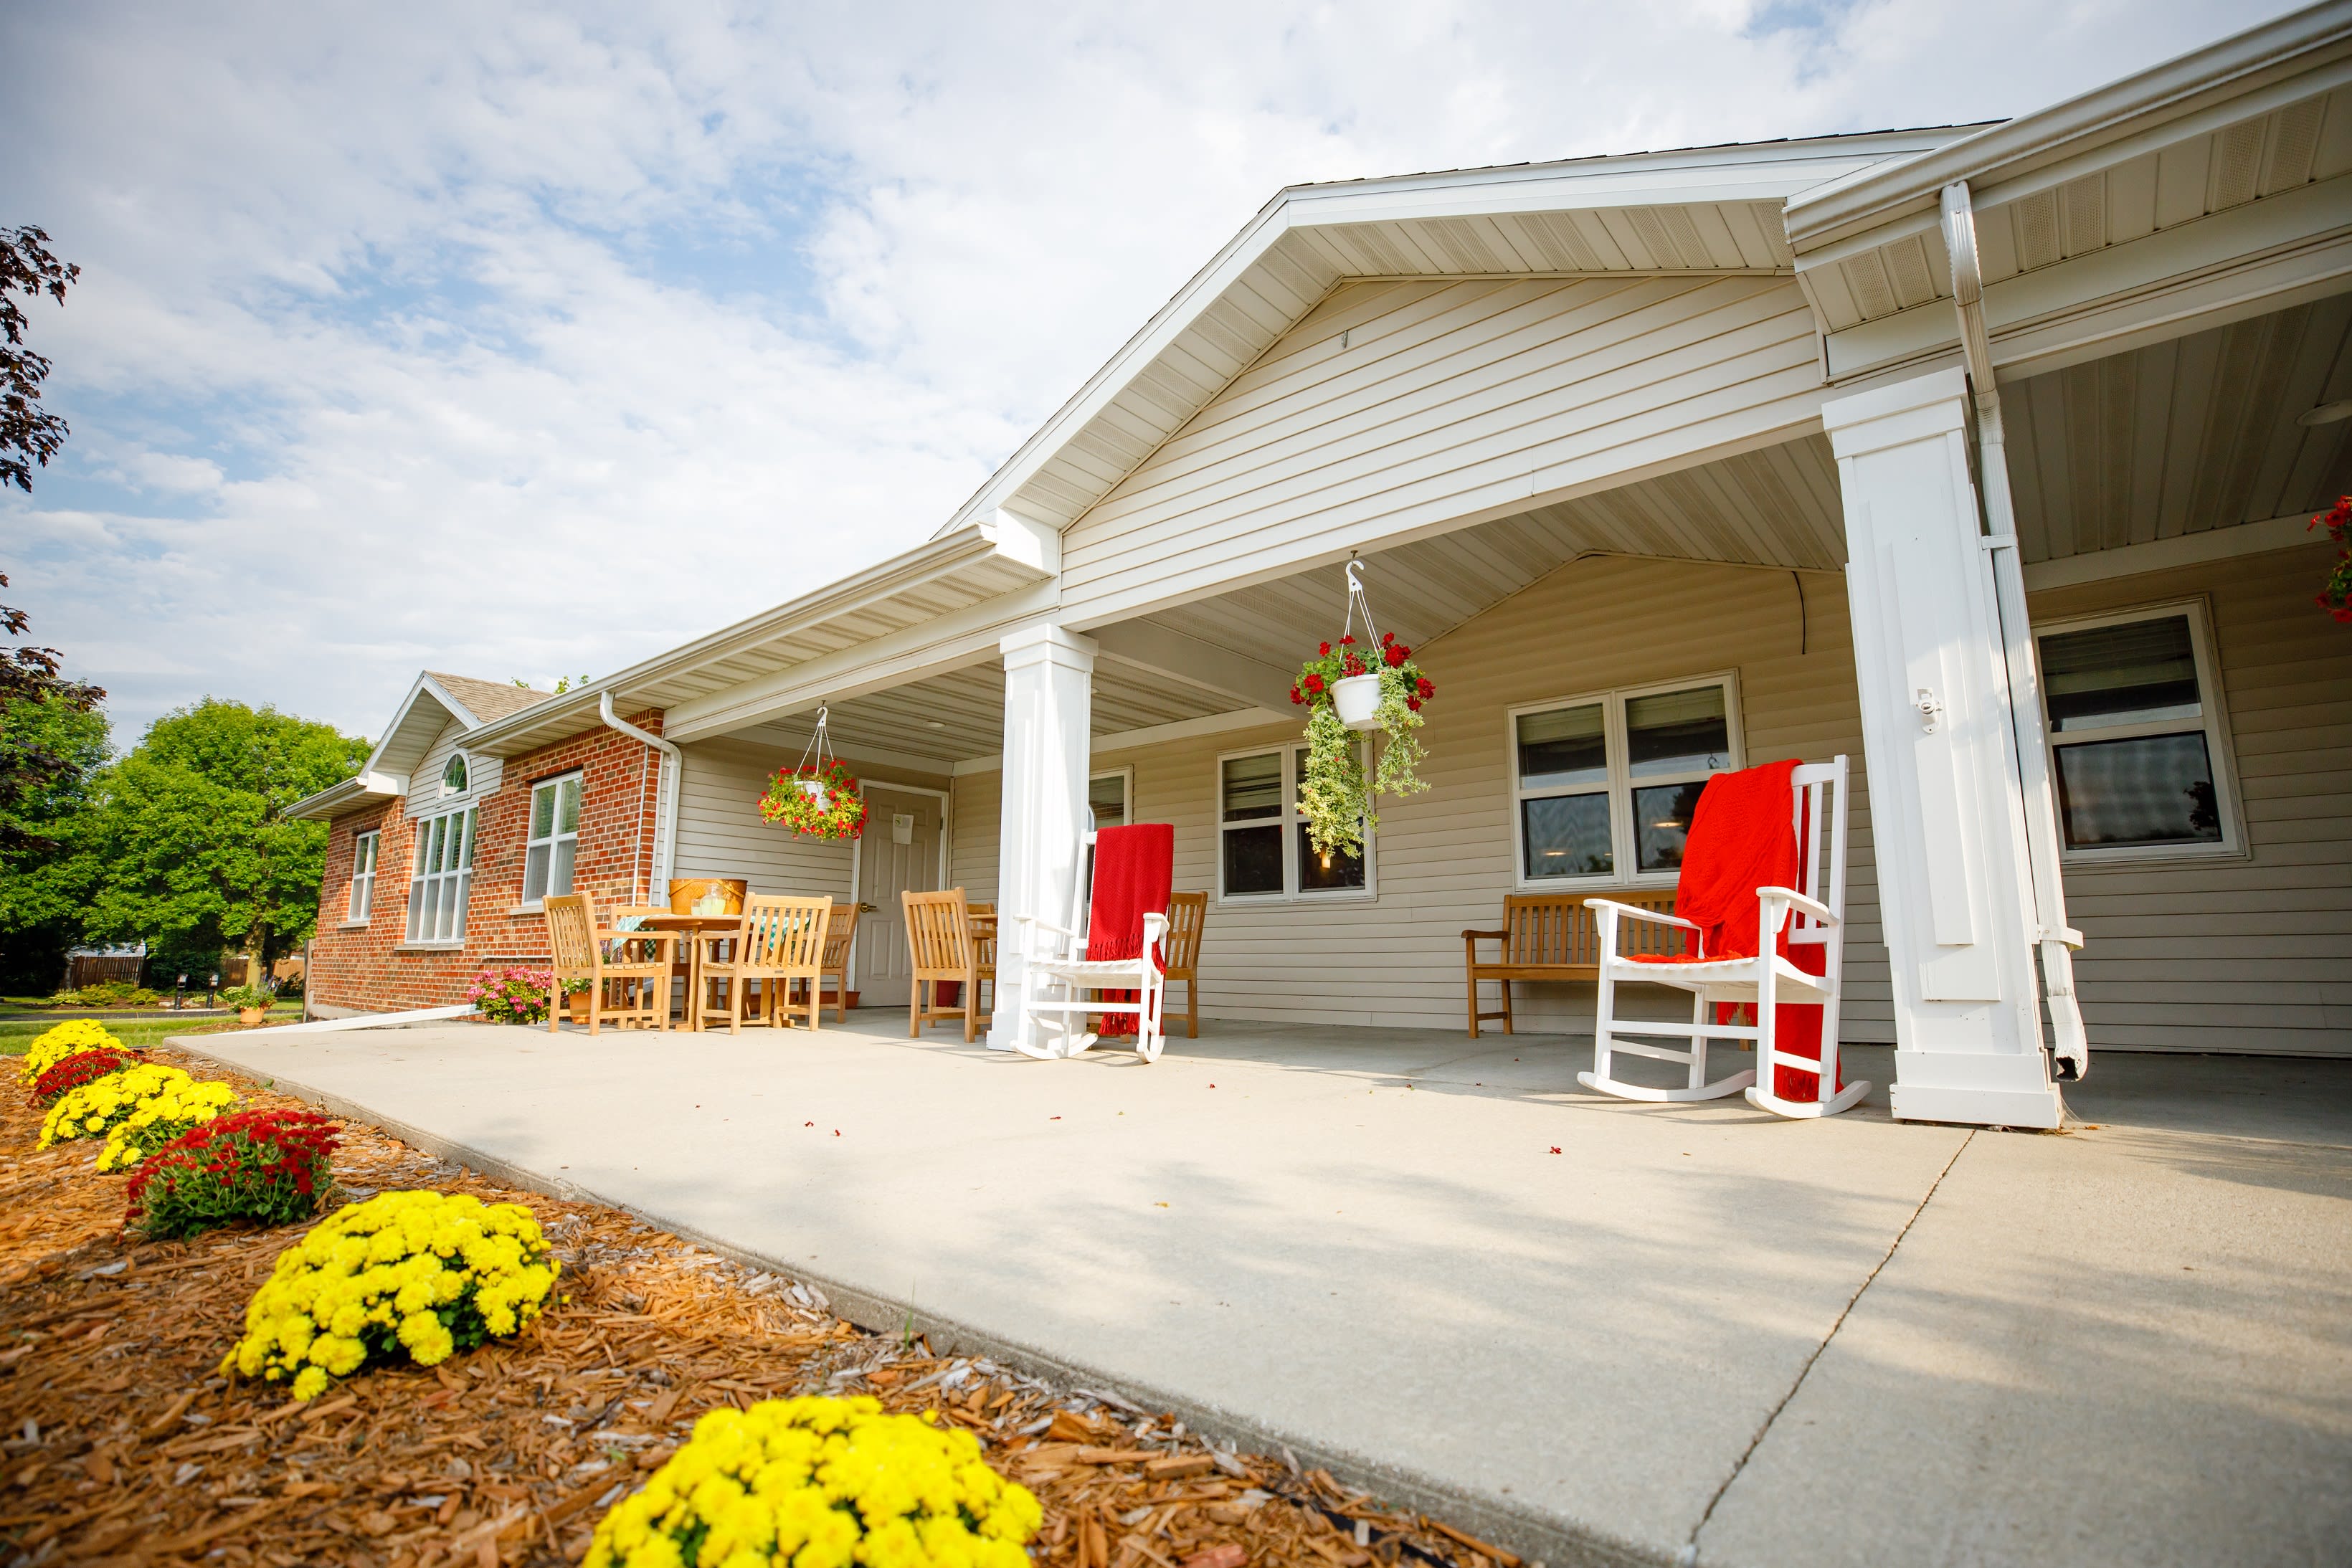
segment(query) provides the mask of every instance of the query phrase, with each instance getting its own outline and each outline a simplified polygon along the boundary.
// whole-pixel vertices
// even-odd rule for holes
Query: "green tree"
[[[53,693],[35,698],[0,699],[0,983],[12,991],[45,990],[57,982],[65,949],[79,938],[89,889],[87,860],[77,852],[76,832],[89,800],[91,777],[105,764],[110,747],[109,726],[103,711]]]
[[[284,810],[295,801],[352,775],[366,760],[369,743],[275,710],[208,698],[158,719],[136,747],[96,778],[91,802],[76,832],[78,855],[91,883],[88,934],[110,940],[152,939],[167,951],[237,949],[262,968],[314,931],[327,830],[324,823],[287,820]]]

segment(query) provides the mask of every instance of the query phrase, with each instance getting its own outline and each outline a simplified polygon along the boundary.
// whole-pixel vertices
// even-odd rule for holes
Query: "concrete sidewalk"
[[[2352,1556],[2352,1062],[2105,1057],[2073,1103],[2095,1129],[2038,1136],[1893,1123],[1885,1113],[1885,1052],[1855,1051],[1850,1071],[1880,1083],[1867,1108],[1824,1124],[1782,1124],[1739,1103],[1634,1107],[1574,1087],[1589,1049],[1556,1036],[1479,1040],[1415,1031],[1213,1026],[1149,1068],[1122,1053],[1051,1064],[994,1055],[876,1012],[819,1033],[652,1036],[452,1027],[283,1039],[204,1036],[186,1048],[415,1135],[431,1146],[616,1202],[824,1284],[876,1327],[916,1321],[1076,1373],[1264,1444],[1282,1443],[1550,1562],[2306,1563]]]

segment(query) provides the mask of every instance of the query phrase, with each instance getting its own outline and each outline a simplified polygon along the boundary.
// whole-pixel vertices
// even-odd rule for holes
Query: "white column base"
[[[2065,1105],[2058,1087],[2049,1082],[2038,1053],[2032,1056],[1968,1051],[1899,1051],[1895,1052],[1896,1074],[1888,1094],[1893,1113],[1898,1119],[2053,1130],[2063,1124]]]

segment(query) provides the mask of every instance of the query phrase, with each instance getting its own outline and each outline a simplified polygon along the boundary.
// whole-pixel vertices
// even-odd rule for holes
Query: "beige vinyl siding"
[[[723,738],[683,745],[676,875],[682,877],[741,877],[755,892],[781,894],[852,896],[853,844],[814,841],[769,823],[761,814],[758,802],[777,768],[793,764],[797,758],[775,748]],[[945,789],[945,778],[893,769],[867,768],[848,758],[861,779]]]
[[[1349,543],[1363,547],[1485,514],[1523,509],[1571,488],[1790,431],[1816,413],[1821,373],[1811,315],[1792,280],[1769,277],[1640,277],[1360,283],[1341,286],[1064,536],[1064,608],[1075,618],[1130,612],[1182,600],[1194,588],[1292,569]]]
[[[999,877],[999,848],[1002,837],[1002,774],[994,771],[957,777],[954,780],[950,813],[950,831],[949,887],[962,886],[972,902],[995,902]]]
[[[1856,770],[1851,858],[1844,1039],[1878,1041],[1892,1038],[1885,954],[1879,939],[1847,614],[1841,580],[1826,574],[1804,573],[1805,624],[1801,624],[1797,579],[1789,571],[1595,556],[1572,562],[1415,653],[1440,690],[1425,727],[1427,793],[1383,806],[1376,852],[1377,898],[1212,904],[1204,936],[1202,1007],[1208,1017],[1328,1023],[1463,1028],[1462,929],[1496,926],[1514,874],[1506,710],[1521,703],[1737,670],[1748,761],[1851,755]],[[1216,889],[1215,759],[1222,754],[1297,739],[1297,725],[1276,726],[1094,757],[1094,767],[1133,766],[1137,820],[1175,824],[1179,889]],[[1523,1028],[1590,1032],[1592,1001],[1590,986],[1520,986],[1516,992]],[[973,878],[977,835],[964,830],[984,793],[993,814],[995,774],[959,779],[958,879]]]
[[[2029,604],[2037,622],[2203,597],[2209,602],[2249,848],[2244,857],[2070,867],[2065,873],[2069,916],[2087,940],[2077,960],[2078,987],[2092,1048],[2319,1055],[2352,1055],[2352,635],[2311,601],[2333,552],[2325,543],[2035,594]]]

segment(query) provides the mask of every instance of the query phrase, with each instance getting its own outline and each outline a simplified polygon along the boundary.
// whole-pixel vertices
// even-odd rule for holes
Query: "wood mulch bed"
[[[347,1124],[335,1166],[343,1197],[418,1186],[530,1205],[565,1265],[557,1299],[533,1328],[432,1369],[368,1370],[305,1407],[271,1387],[215,1376],[253,1291],[303,1228],[218,1232],[184,1243],[148,1243],[121,1235],[124,1178],[95,1174],[89,1143],[36,1152],[40,1113],[26,1105],[12,1061],[0,1059],[0,1563],[141,1564],[178,1560],[290,1565],[323,1562],[407,1568],[579,1562],[602,1511],[671,1453],[710,1407],[806,1393],[872,1393],[895,1411],[932,1408],[981,1437],[992,1465],[1039,1494],[1046,1519],[1031,1555],[1056,1568],[1241,1568],[1244,1563],[1330,1568],[1405,1563],[1517,1568],[1511,1554],[1280,1458],[1222,1449],[1112,1396],[1054,1388],[983,1360],[935,1357],[922,1340],[868,1333],[835,1316],[814,1288],[745,1269],[608,1207],[503,1188],[361,1124]],[[258,1107],[299,1104],[224,1073]]]

